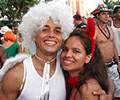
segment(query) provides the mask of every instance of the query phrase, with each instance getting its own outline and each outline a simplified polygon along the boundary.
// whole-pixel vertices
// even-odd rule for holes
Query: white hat
[[[13,31],[7,26],[3,26],[0,31],[1,34],[5,34],[5,32],[9,31]]]

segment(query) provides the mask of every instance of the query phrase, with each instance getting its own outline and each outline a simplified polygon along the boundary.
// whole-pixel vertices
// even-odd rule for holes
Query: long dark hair
[[[93,57],[92,58],[89,63],[84,65],[84,69],[85,69],[84,71],[79,73],[80,79],[80,81],[78,83],[76,88],[79,90],[81,86],[85,83],[86,83],[87,80],[91,78],[95,78],[98,82],[103,90],[105,90],[106,94],[108,91],[108,86],[109,88],[108,79],[107,70],[102,57],[100,51],[97,46],[96,44],[96,46]],[[91,54],[92,47],[91,40],[87,34],[85,34],[87,33],[81,30],[74,30],[70,35],[68,38],[65,42],[66,44],[66,42],[70,37],[75,36],[79,37],[79,38],[85,49],[87,55]],[[72,89],[69,87],[67,81],[66,82],[66,86],[67,96],[67,100],[69,100],[69,99],[71,92]],[[63,71],[65,76],[66,81],[68,76],[69,77],[68,71],[67,73],[64,69]]]

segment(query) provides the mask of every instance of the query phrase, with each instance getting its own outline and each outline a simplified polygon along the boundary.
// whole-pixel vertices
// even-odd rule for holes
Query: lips
[[[64,65],[69,65],[73,63],[73,61],[69,59],[64,59],[63,61]]]
[[[50,46],[53,46],[57,44],[57,42],[52,40],[46,40],[45,43],[46,44]]]

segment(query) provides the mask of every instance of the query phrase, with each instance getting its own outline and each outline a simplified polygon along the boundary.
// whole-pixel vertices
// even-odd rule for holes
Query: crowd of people
[[[83,17],[78,13],[73,15],[70,8],[66,3],[61,0],[55,1],[54,0],[46,3],[42,2],[30,8],[27,13],[23,17],[21,22],[17,27],[16,25],[11,28],[7,26],[1,27],[0,32],[0,100],[120,100],[120,5],[116,5],[112,12],[105,4],[101,4],[91,13],[92,17],[88,18]]]

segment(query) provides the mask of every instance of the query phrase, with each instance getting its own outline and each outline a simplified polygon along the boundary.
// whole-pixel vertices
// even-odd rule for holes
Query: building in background
[[[77,13],[76,12],[83,16],[87,16],[86,17],[90,16],[90,12],[92,12],[98,5],[99,4],[104,2],[101,0],[67,0],[67,2],[70,6],[72,9],[73,14]]]

